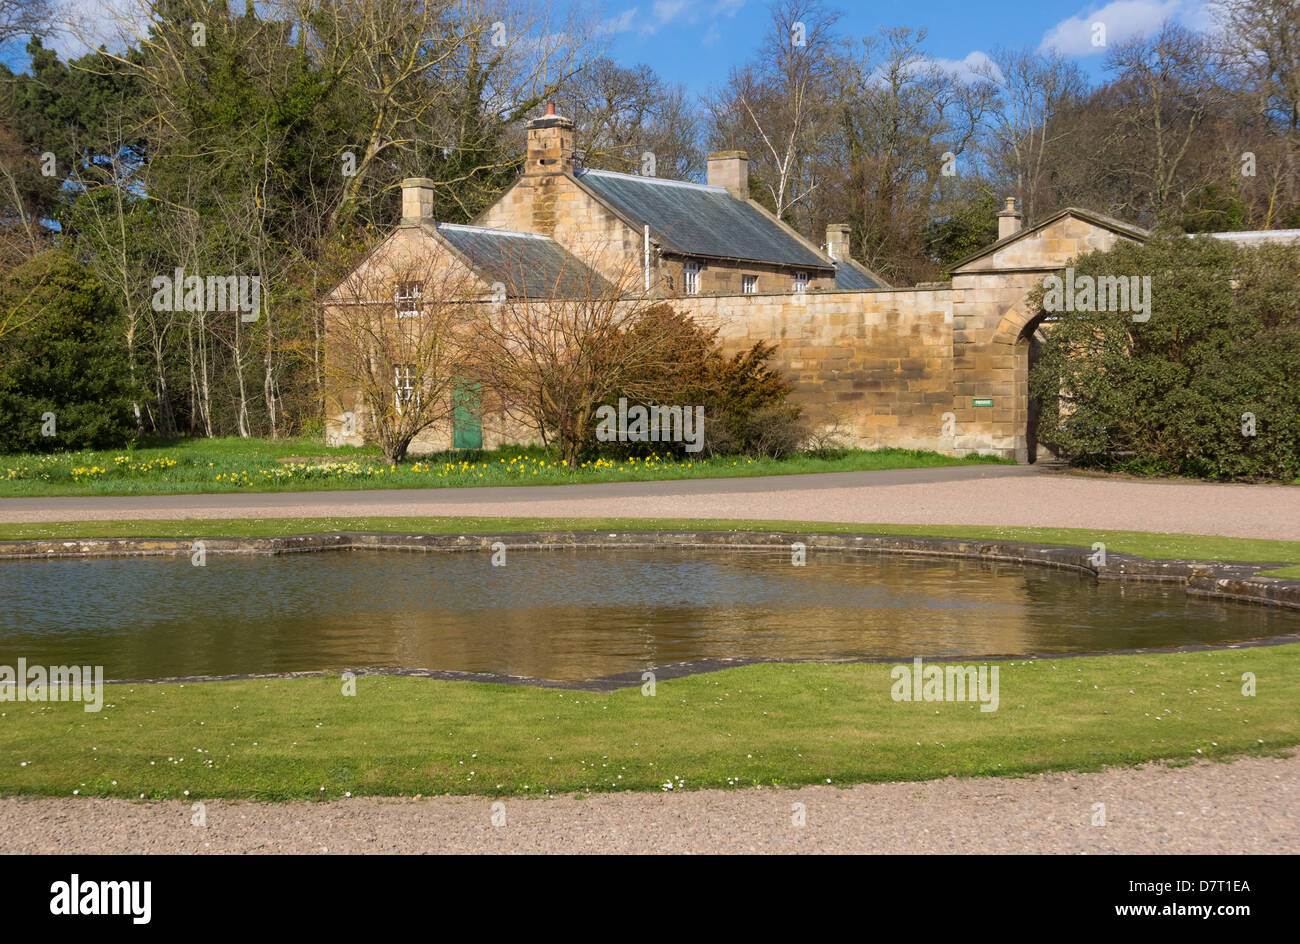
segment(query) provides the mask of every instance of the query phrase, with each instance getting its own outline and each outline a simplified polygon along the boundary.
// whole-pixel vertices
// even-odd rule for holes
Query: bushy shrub
[[[85,267],[61,251],[50,250],[13,269],[0,286],[0,452],[49,452],[62,448],[111,448],[123,445],[135,436],[130,365],[125,351],[122,318],[111,296]],[[54,435],[43,435],[44,417],[52,413]]]
[[[804,448],[810,438],[810,431],[798,407],[775,404],[769,404],[740,415],[723,414],[717,426],[722,427],[730,445],[729,450],[714,449],[706,434],[706,447],[721,454],[743,454],[774,459],[781,459]]]
[[[1155,239],[1142,246],[1123,242],[1108,252],[1091,254],[1074,261],[1075,276],[1150,275],[1152,294],[1149,320],[1135,323],[1130,312],[1058,312],[1056,321],[1043,325],[1046,341],[1031,375],[1031,393],[1043,404],[1039,435],[1076,461],[1110,468],[1217,478],[1266,478],[1290,482],[1300,475],[1300,396],[1295,385],[1300,374],[1300,254],[1294,246],[1241,247],[1208,237]],[[1030,301],[1041,305],[1041,289]]]
[[[802,409],[785,401],[793,385],[777,370],[767,364],[777,347],[764,341],[728,356],[717,341],[717,330],[704,327],[689,316],[665,305],[649,310],[630,332],[632,343],[637,343],[642,331],[665,341],[662,358],[645,375],[636,378],[639,390],[654,390],[653,402],[664,405],[703,406],[705,419],[704,453],[708,455],[743,454],[776,458],[798,450],[807,440],[810,432],[800,418]],[[655,444],[655,450],[683,452],[682,444]]]

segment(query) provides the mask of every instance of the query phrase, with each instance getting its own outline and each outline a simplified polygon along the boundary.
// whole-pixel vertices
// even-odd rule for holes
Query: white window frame
[[[742,292],[745,294],[757,294],[757,289],[758,275],[742,275]]]
[[[686,262],[683,268],[683,287],[685,295],[696,295],[700,294],[700,275],[702,267],[698,263]]]
[[[414,365],[395,365],[395,404],[398,414],[402,416],[404,406],[413,403],[417,408],[421,400]]]
[[[423,296],[423,283],[418,281],[397,282],[394,287],[394,309],[397,319],[418,317],[422,314]]]
[[[794,291],[797,293],[803,293],[807,291],[809,280],[809,276],[807,272],[795,272]]]

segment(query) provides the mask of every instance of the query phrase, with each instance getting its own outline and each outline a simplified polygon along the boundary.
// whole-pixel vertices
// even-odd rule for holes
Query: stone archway
[[[1023,382],[1018,388],[1024,395],[1026,404],[1025,429],[1026,462],[1031,464],[1043,460],[1057,458],[1055,447],[1040,436],[1039,429],[1043,411],[1043,404],[1029,393],[1029,377],[1038,359],[1045,336],[1040,327],[1041,320],[1027,325],[1017,343],[1017,360],[1025,363],[1025,374]]]
[[[1044,340],[1042,329],[1047,313],[1041,309],[1035,312],[1027,312],[1015,305],[1003,314],[995,334],[995,342],[1009,347],[1013,355],[1012,384],[1012,425],[1015,441],[1015,460],[1022,464],[1031,464],[1043,458],[1055,458],[1055,452],[1039,439],[1040,405],[1029,395],[1029,375]]]

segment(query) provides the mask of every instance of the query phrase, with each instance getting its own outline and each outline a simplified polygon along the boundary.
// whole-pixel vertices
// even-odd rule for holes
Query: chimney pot
[[[1016,199],[1008,196],[1005,201],[1005,208],[997,214],[998,222],[998,240],[1004,239],[1020,231],[1022,227],[1022,215],[1016,207]]]
[[[547,175],[572,172],[574,165],[575,140],[574,125],[571,119],[556,113],[554,103],[548,103],[545,115],[533,119],[526,125],[526,149],[524,175]]]
[[[826,231],[826,250],[831,259],[838,261],[845,261],[851,258],[851,244],[850,240],[851,228],[849,224],[839,223],[827,224]]]
[[[407,178],[402,181],[402,222],[414,222],[423,219],[431,219],[433,215],[433,199],[435,182],[427,178]]]

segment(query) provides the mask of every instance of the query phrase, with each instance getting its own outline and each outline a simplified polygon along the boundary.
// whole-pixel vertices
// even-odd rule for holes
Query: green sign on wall
[[[992,398],[972,398],[972,407],[992,407],[994,402]]]

